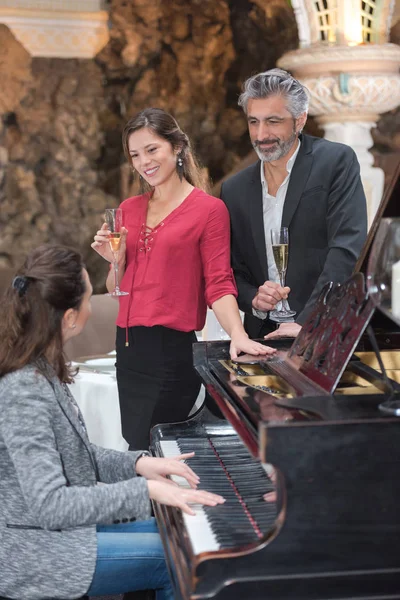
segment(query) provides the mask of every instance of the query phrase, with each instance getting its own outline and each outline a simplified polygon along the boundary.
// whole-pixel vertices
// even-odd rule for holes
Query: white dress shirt
[[[279,274],[277,270],[273,255],[270,230],[281,228],[283,208],[290,179],[292,169],[300,148],[301,143],[298,139],[298,144],[295,151],[288,161],[286,167],[287,175],[277,191],[276,196],[272,196],[268,191],[268,184],[264,172],[264,163],[262,160],[260,172],[263,197],[263,216],[268,272],[269,280],[280,284]],[[269,312],[264,312],[253,308],[253,315],[261,319],[267,318]],[[279,302],[276,307],[279,310],[281,303]]]

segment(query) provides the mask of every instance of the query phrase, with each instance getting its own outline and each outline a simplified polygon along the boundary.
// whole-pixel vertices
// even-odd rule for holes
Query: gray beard
[[[297,134],[294,130],[292,134],[288,141],[283,141],[277,142],[277,146],[275,150],[268,151],[264,151],[260,149],[257,145],[253,144],[254,150],[256,151],[257,155],[262,162],[272,162],[278,160],[288,154],[293,145],[294,141],[296,140]]]

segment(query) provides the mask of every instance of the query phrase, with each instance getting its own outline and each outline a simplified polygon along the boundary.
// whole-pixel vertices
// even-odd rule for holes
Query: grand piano
[[[179,510],[156,503],[154,507],[177,600],[299,600],[400,599],[400,420],[379,410],[379,405],[389,394],[400,390],[400,333],[395,324],[376,312],[366,292],[363,273],[376,230],[382,217],[397,216],[400,188],[399,167],[383,199],[353,277],[340,287],[328,286],[322,294],[312,314],[295,341],[280,340],[273,343],[278,353],[270,360],[245,357],[239,363],[229,360],[229,342],[205,342],[194,345],[194,363],[208,391],[225,417],[219,420],[204,408],[186,422],[156,426],[151,433],[151,451],[158,456],[171,456],[194,450],[196,454],[188,463],[199,474],[201,488],[225,495],[227,503],[214,507],[195,507],[196,516],[183,515]],[[372,328],[378,346],[381,365],[373,349]]]

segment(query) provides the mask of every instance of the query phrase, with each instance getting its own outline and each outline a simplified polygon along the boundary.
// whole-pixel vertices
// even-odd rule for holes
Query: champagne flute
[[[114,258],[113,262],[115,278],[115,282],[114,291],[105,295],[114,296],[122,296],[129,295],[128,292],[121,291],[119,285],[119,274],[118,261],[121,238],[121,231],[123,224],[123,209],[115,208],[105,210],[105,220],[108,226],[109,232],[109,244]]]
[[[400,218],[383,218],[380,224],[370,254],[367,271],[367,290],[374,304],[390,319],[400,326]],[[393,415],[400,416],[400,392],[393,390],[389,398],[378,406],[383,412]]]
[[[284,227],[277,229],[271,229],[271,239],[273,254],[280,281],[281,286],[284,287],[288,260],[288,255],[289,235],[288,228]],[[290,309],[286,300],[284,298],[281,302],[281,308],[270,311],[269,316],[270,319],[277,322],[284,322],[292,319],[292,318],[297,312]]]

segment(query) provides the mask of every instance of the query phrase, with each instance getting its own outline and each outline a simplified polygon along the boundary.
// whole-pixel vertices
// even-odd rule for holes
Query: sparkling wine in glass
[[[370,254],[367,271],[367,286],[368,292],[373,302],[378,308],[382,312],[400,327],[400,218],[386,218],[381,220]],[[400,392],[394,390],[389,398],[380,404],[379,408],[385,413],[400,416]]]
[[[123,224],[123,212],[120,208],[105,209],[105,220],[108,226],[109,232],[109,244],[114,258],[113,262],[115,278],[115,284],[113,292],[106,294],[112,296],[123,296],[128,295],[128,292],[121,291],[119,285],[119,269],[118,265],[119,251],[121,239],[121,231]]]
[[[289,235],[288,228],[284,227],[285,228],[271,229],[271,239],[273,255],[280,280],[281,287],[284,287],[288,260],[289,240]],[[269,318],[274,321],[279,322],[286,322],[293,319],[292,318],[297,312],[290,309],[286,299],[282,300],[280,309],[276,309],[269,312]]]

